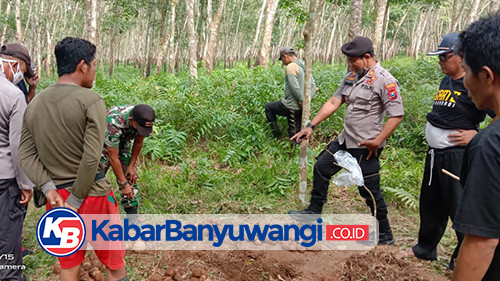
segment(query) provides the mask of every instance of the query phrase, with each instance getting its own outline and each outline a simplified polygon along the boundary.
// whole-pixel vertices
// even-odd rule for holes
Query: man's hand
[[[133,165],[129,165],[125,173],[125,177],[128,179],[131,184],[135,184],[137,183],[137,179],[139,178],[136,170],[134,166]]]
[[[470,141],[477,133],[477,131],[475,130],[463,130],[459,129],[457,133],[449,134],[448,137],[450,141],[450,142],[454,143],[455,146],[467,146]]]
[[[78,213],[78,209],[77,209],[74,207],[70,205],[65,202],[64,201],[64,206],[62,207],[68,208]]]
[[[120,191],[122,191],[122,195],[126,197],[130,200],[133,200],[134,196],[134,194],[133,189],[131,185],[127,183],[123,189]]]
[[[309,138],[313,131],[313,129],[309,127],[305,127],[299,132],[290,138],[290,140],[294,140],[298,143],[302,142],[304,140],[310,139]]]
[[[64,207],[65,203],[65,202],[61,196],[59,195],[55,189],[51,189],[53,190],[49,190],[46,195],[47,201],[52,208],[60,207]]]
[[[22,190],[21,191],[21,199],[20,204],[27,205],[29,205],[28,204],[32,198],[33,194],[33,190],[28,189],[24,189]]]
[[[39,78],[38,75],[33,76],[35,77],[29,78],[25,78],[25,80],[30,87],[32,87],[36,88],[39,82]]]
[[[378,149],[381,144],[381,142],[376,139],[371,139],[373,140],[367,140],[358,144],[358,146],[365,146],[369,152],[368,156],[367,156],[366,160],[369,160],[374,153],[375,157],[379,156],[378,155]]]

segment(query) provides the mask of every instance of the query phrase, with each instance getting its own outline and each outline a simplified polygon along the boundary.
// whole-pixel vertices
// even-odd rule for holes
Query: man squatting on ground
[[[55,53],[59,78],[56,83],[38,94],[30,103],[25,113],[19,151],[20,162],[23,169],[36,186],[42,190],[47,199],[47,210],[57,207],[66,207],[74,210],[81,214],[106,214],[114,219],[119,217],[119,212],[109,178],[106,178],[104,172],[98,170],[105,135],[106,117],[106,109],[104,101],[101,96],[91,90],[95,76],[95,45],[83,39],[68,37],[57,43]],[[124,259],[124,249],[121,243],[111,244],[111,250],[95,250],[97,257],[107,268],[107,280],[127,280]],[[61,265],[61,280],[79,280],[80,265],[85,257],[85,250],[80,250],[72,255],[58,258]]]
[[[104,148],[102,152],[101,161],[105,174],[111,166],[112,167],[122,194],[132,194],[128,196],[122,196],[121,204],[128,215],[134,215],[138,213],[139,198],[137,194],[139,190],[137,185],[138,175],[135,168],[136,162],[142,148],[144,138],[151,135],[155,118],[154,110],[148,105],[144,104],[139,105],[117,106],[108,109],[106,119],[106,133],[105,137]],[[137,217],[131,218],[138,224]],[[134,140],[133,147],[131,141]]]
[[[306,127],[291,138],[299,142],[310,137],[314,127],[334,113],[343,103],[347,104],[344,122],[344,129],[337,139],[333,141],[318,156],[314,168],[313,190],[311,196],[310,205],[303,211],[289,211],[290,215],[299,219],[304,215],[322,213],[323,206],[327,201],[328,188],[331,179],[341,168],[335,165],[333,154],[340,150],[346,150],[359,161],[365,180],[365,184],[375,198],[377,218],[379,225],[379,244],[391,244],[395,243],[387,216],[387,206],[380,188],[380,169],[379,156],[387,139],[394,131],[402,120],[404,112],[398,81],[373,58],[374,52],[372,42],[368,37],[357,37],[342,46],[342,52],[346,55],[350,70],[335,93],[322,107],[318,113]],[[374,208],[371,196],[363,187],[359,187],[359,191],[374,214]],[[384,112],[388,117],[387,122],[383,125]]]
[[[281,131],[277,122],[277,115],[286,117],[288,122],[288,137],[290,138],[299,131],[301,130],[302,106],[304,93],[305,73],[305,65],[304,61],[298,58],[294,49],[290,47],[281,47],[279,58],[286,67],[285,86],[285,96],[283,99],[265,104],[265,113],[273,134],[276,138],[280,138],[281,134]],[[312,78],[311,93],[311,100],[316,90],[314,78]]]
[[[463,191],[460,182],[443,173],[442,168],[456,175],[460,174],[463,156],[466,146],[479,129],[479,124],[485,119],[486,111],[479,110],[470,98],[463,84],[463,78],[465,74],[460,56],[454,54],[453,47],[458,39],[458,33],[451,33],[444,36],[436,51],[430,53],[427,55],[438,55],[441,70],[446,76],[442,79],[439,90],[434,99],[432,111],[427,114],[426,137],[429,146],[428,153],[426,157],[425,168],[420,195],[420,226],[418,242],[406,255],[410,256],[414,255],[419,259],[437,260],[437,246],[443,235],[448,223],[448,216],[453,222]],[[453,253],[449,266],[452,271],[463,237],[463,233],[457,232],[458,244]],[[494,112],[489,114],[494,116]]]
[[[464,154],[460,181],[464,188],[463,194],[452,227],[458,232],[464,233],[465,237],[460,248],[452,281],[500,280],[500,162],[500,124],[499,119],[500,111],[500,12],[494,16],[485,18],[473,23],[464,31],[460,34],[457,53],[462,57],[465,71],[464,84],[467,89],[472,100],[480,110],[492,110],[497,114],[490,125],[478,132],[468,144]]]
[[[0,279],[5,281],[10,280],[27,280],[22,272],[22,253],[21,238],[23,225],[28,203],[32,197],[33,184],[21,168],[18,157],[18,150],[21,134],[23,116],[26,109],[26,104],[23,93],[14,85],[21,81],[24,76],[29,77],[35,76],[31,66],[31,59],[27,50],[24,46],[17,44],[2,45],[0,55],[0,156],[0,252],[3,256],[0,260]]]

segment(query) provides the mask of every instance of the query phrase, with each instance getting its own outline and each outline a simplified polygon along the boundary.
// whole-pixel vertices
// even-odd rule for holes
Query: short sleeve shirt
[[[461,175],[461,183],[465,189],[453,223],[453,228],[458,231],[467,234],[488,238],[500,239],[500,144],[500,121],[495,121],[484,129],[479,131],[470,142],[467,147],[463,159]],[[496,249],[493,260],[483,280],[500,280],[500,244]]]
[[[357,143],[376,138],[383,128],[383,116],[394,117],[405,115],[398,81],[386,70],[377,63],[366,75],[360,78],[355,72],[350,72],[344,79],[334,96],[347,104],[343,130],[338,140],[341,144],[345,143],[347,148],[360,148]],[[385,142],[381,145],[385,146]]]
[[[129,117],[131,110],[135,107],[132,105],[125,106],[118,106],[108,109],[107,114],[107,124],[105,137],[105,141],[104,145],[113,148],[119,148],[121,149],[129,147],[131,142],[138,134],[137,130],[132,126],[131,126],[129,121]]]
[[[461,129],[468,130],[479,130],[479,123],[484,120],[487,112],[485,111],[479,110],[469,97],[468,92],[463,83],[463,78],[457,79],[453,79],[449,76],[446,76],[442,79],[439,90],[434,97],[433,107],[431,112],[427,114],[427,120],[435,127],[447,130]]]

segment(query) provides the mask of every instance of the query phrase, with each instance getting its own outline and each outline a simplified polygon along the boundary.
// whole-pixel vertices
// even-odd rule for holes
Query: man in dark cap
[[[485,119],[486,111],[479,110],[472,101],[463,83],[465,72],[462,66],[462,58],[453,52],[453,48],[458,39],[458,33],[451,33],[443,36],[437,49],[427,55],[431,56],[438,55],[441,70],[446,76],[442,79],[439,90],[434,97],[433,107],[431,112],[427,114],[426,137],[429,147],[426,159],[425,168],[420,195],[420,226],[418,242],[413,248],[406,251],[404,255],[408,257],[415,256],[420,259],[431,260],[437,260],[437,246],[445,231],[448,223],[448,217],[453,222],[463,191],[460,182],[443,173],[442,168],[456,175],[460,174],[463,156],[466,146],[478,131],[480,123]],[[454,270],[454,262],[457,256],[463,237],[462,233],[456,232],[458,244],[451,258],[449,269]],[[494,116],[494,112],[489,114]]]
[[[26,48],[19,44],[9,44],[2,47],[0,51],[0,153],[0,199],[0,232],[2,236],[0,240],[0,280],[26,280],[22,272],[22,252],[21,239],[23,224],[28,204],[32,197],[33,184],[21,168],[18,156],[18,149],[20,142],[23,116],[26,109],[23,93],[14,85],[25,77],[30,77],[34,74],[30,66],[30,57]]]
[[[35,73],[31,66],[32,66],[31,59],[29,55],[27,55],[27,49],[23,46],[19,44],[8,44],[1,47],[0,51],[0,55],[3,54],[9,56],[14,56],[19,55],[23,61],[31,70],[25,74],[23,78],[20,82],[16,83],[17,87],[20,88],[24,95],[27,103],[33,99],[35,95],[37,84],[38,86],[39,78]],[[26,83],[28,84],[29,88],[26,87]]]
[[[394,244],[395,242],[387,216],[387,207],[380,189],[380,169],[379,156],[388,138],[395,130],[403,118],[404,111],[398,81],[374,59],[372,41],[365,37],[357,37],[342,46],[342,52],[346,55],[350,71],[346,76],[335,93],[322,107],[313,119],[298,133],[291,138],[299,142],[310,137],[314,128],[331,115],[343,104],[347,105],[344,121],[344,129],[337,139],[331,142],[324,151],[320,152],[314,167],[313,189],[311,195],[310,205],[303,211],[288,211],[291,216],[300,220],[309,219],[316,214],[322,214],[324,204],[327,202],[327,196],[330,180],[341,168],[335,165],[334,153],[340,150],[346,150],[357,159],[363,173],[365,185],[371,193],[366,191],[363,187],[359,187],[359,192],[365,199],[373,214],[375,209],[370,193],[373,195],[376,205],[376,216],[379,226],[378,244]],[[384,126],[383,124],[384,112],[388,118]]]
[[[112,167],[123,196],[121,202],[127,214],[136,215],[138,212],[139,199],[138,194],[139,189],[137,185],[138,175],[135,166],[142,147],[144,138],[151,135],[155,118],[154,110],[148,105],[144,104],[138,105],[118,106],[108,109],[106,118],[107,122],[106,133],[104,148],[102,152],[101,161],[105,174],[111,166]],[[134,221],[137,217],[133,216]]]
[[[286,67],[285,84],[285,95],[284,99],[272,102],[266,103],[265,108],[266,117],[273,133],[276,138],[280,138],[281,131],[277,122],[277,115],[286,117],[288,122],[288,137],[291,137],[301,129],[302,105],[304,92],[305,74],[305,65],[304,61],[298,58],[294,49],[288,46],[281,48],[279,58]],[[312,80],[311,94],[315,94],[316,88],[313,77]]]

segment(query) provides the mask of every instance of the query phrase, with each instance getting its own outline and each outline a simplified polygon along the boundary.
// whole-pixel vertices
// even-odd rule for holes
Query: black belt
[[[63,189],[69,187],[71,187],[74,183],[76,181],[72,181],[70,182],[58,185],[56,185],[57,190]],[[102,173],[98,173],[95,175],[94,182],[99,180],[105,177],[106,173],[104,172],[100,172]]]

